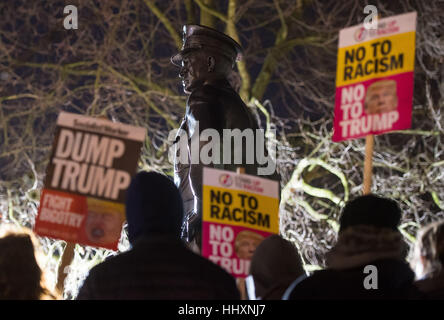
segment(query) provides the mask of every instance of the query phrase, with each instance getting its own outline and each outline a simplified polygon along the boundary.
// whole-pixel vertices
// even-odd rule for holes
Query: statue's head
[[[172,63],[182,68],[181,69],[179,75],[182,79],[185,93],[190,94],[194,88],[212,78],[226,78],[233,68],[236,61],[240,60],[242,50],[239,44],[234,40],[225,34],[211,28],[198,25],[185,25],[183,28],[183,45],[182,50],[171,58]]]

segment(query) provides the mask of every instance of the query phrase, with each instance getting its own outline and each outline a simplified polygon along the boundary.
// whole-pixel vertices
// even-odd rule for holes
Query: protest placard
[[[58,117],[52,153],[47,169],[34,230],[40,235],[64,240],[70,242],[116,250],[125,216],[124,205],[126,190],[136,170],[141,148],[146,135],[146,129],[81,115],[62,112]]]
[[[340,141],[362,137],[372,134],[379,134],[395,130],[400,130],[410,128],[411,122],[413,87],[413,77],[415,54],[415,43],[416,11],[379,20],[377,29],[365,29],[362,24],[340,30],[337,64],[334,128],[333,141]]]
[[[244,278],[248,275],[251,258],[258,244],[268,236],[279,233],[279,222],[278,218],[279,208],[278,182],[244,174],[237,174],[233,172],[209,168],[204,168],[203,182],[203,192],[202,255],[219,265],[236,278]]]

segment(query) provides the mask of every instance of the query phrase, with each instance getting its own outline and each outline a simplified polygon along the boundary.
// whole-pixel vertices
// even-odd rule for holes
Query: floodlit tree
[[[323,255],[335,243],[339,212],[346,200],[361,193],[364,152],[364,139],[335,143],[331,142],[334,100],[338,33],[341,28],[364,22],[364,5],[358,1],[259,0],[229,1],[203,0],[166,1],[143,0],[72,1],[78,12],[77,29],[64,29],[64,3],[60,1],[27,1],[20,0],[0,4],[0,156],[0,222],[12,222],[32,228],[37,210],[40,190],[51,150],[55,121],[60,110],[91,115],[104,115],[114,120],[148,128],[148,134],[139,166],[143,170],[156,170],[172,175],[172,164],[168,162],[168,131],[178,127],[186,102],[177,77],[178,71],[170,62],[170,58],[181,46],[181,26],[186,23],[198,23],[224,31],[244,46],[244,54],[230,80],[254,113],[263,128],[277,130],[276,136],[267,136],[278,145],[277,163],[282,179],[281,233],[298,246],[309,269],[324,265]],[[444,24],[443,1],[426,2],[417,0],[392,3],[373,1],[381,17],[414,11],[418,12],[416,44],[415,83],[412,129],[378,136],[375,140],[373,192],[399,200],[404,214],[401,229],[409,242],[413,241],[418,227],[444,216],[443,150],[444,70],[442,31]],[[96,248],[77,246],[65,293],[67,298],[75,296],[81,279],[89,268],[114,253]],[[65,242],[42,238],[48,257],[48,268],[55,271]],[[124,234],[119,248],[123,250],[129,245]]]

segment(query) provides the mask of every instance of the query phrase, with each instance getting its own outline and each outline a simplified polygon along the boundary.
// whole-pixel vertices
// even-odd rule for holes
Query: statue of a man
[[[234,155],[238,150],[231,150],[231,161],[222,160],[224,153],[222,139],[224,129],[252,129],[255,133],[258,126],[248,108],[237,93],[233,89],[227,80],[241,54],[241,47],[237,42],[228,36],[214,29],[198,25],[185,25],[183,29],[183,46],[181,51],[171,58],[172,63],[181,67],[179,75],[182,80],[184,91],[189,96],[184,117],[176,141],[176,147],[180,139],[180,133],[186,133],[188,161],[176,161],[174,167],[175,181],[181,193],[184,204],[184,219],[182,227],[182,238],[189,243],[193,242],[201,250],[202,185],[203,166],[235,171],[237,167],[243,167],[247,174],[257,175],[256,165],[246,161],[246,154],[245,149],[242,158],[242,163],[235,164],[233,160]],[[209,128],[217,130],[220,137],[219,154],[221,161],[217,164],[212,163],[204,165],[201,160],[192,161],[193,155],[191,146],[196,139],[200,151],[208,142],[199,140],[201,131]]]

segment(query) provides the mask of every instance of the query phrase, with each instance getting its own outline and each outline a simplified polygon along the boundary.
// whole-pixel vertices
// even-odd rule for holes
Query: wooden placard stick
[[[363,194],[365,195],[371,193],[372,175],[372,164],[373,154],[374,140],[374,136],[370,134],[366,136],[365,158],[364,163],[364,173],[363,190]]]
[[[238,278],[237,282],[237,286],[240,293],[241,300],[248,300],[248,297],[246,289],[246,284],[245,279],[241,278]],[[236,174],[245,174],[245,168],[243,167],[238,167],[236,170]]]
[[[57,284],[56,286],[58,291],[63,295],[64,289],[64,282],[68,273],[68,269],[67,268],[71,263],[74,257],[74,255],[75,243],[67,242],[61,258],[61,261],[59,265],[58,270]]]
[[[374,135],[370,134],[366,136],[365,158],[364,163],[364,174],[363,189],[363,193],[364,195],[369,194],[371,193],[372,175],[373,157],[374,139]],[[377,24],[381,16],[381,15],[377,14],[376,18]]]

